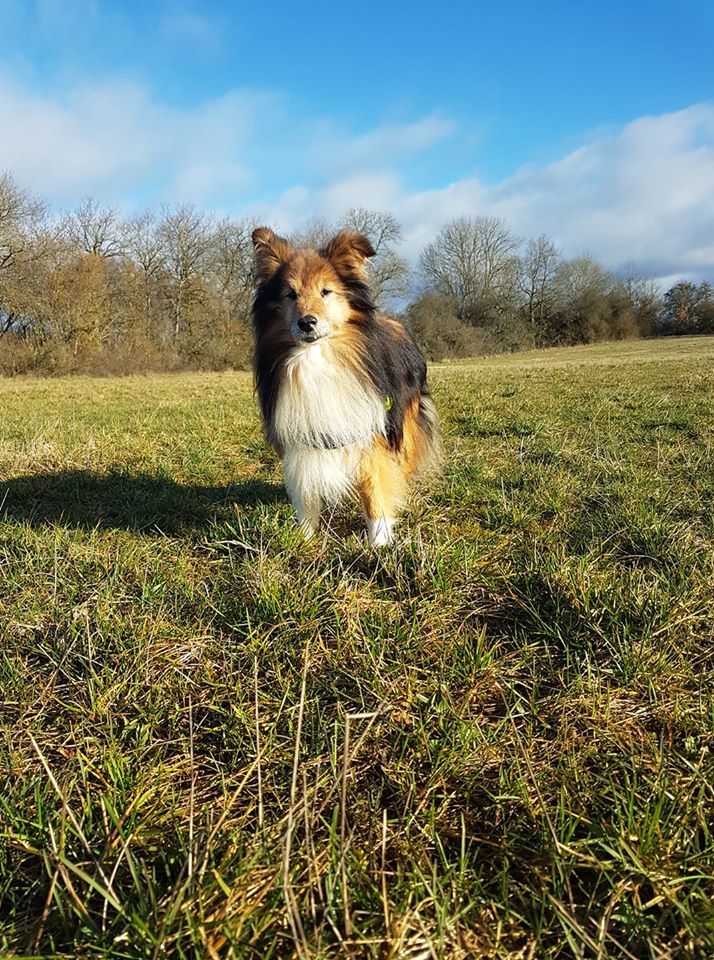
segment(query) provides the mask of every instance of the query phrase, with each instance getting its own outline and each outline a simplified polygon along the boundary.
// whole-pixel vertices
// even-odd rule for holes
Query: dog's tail
[[[402,448],[400,452],[407,475],[416,478],[428,477],[438,472],[442,459],[442,449],[437,412],[430,394],[426,390],[414,398],[406,413]]]

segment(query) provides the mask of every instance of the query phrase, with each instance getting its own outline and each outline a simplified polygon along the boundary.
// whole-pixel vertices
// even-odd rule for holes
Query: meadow
[[[435,366],[429,375],[444,430],[446,458],[442,477],[414,496],[393,549],[367,550],[357,509],[345,507],[316,541],[303,543],[282,489],[278,463],[263,441],[249,374],[234,373],[91,379],[0,380],[0,955],[17,958],[523,958],[705,958],[714,956],[714,338],[697,337],[579,347]]]

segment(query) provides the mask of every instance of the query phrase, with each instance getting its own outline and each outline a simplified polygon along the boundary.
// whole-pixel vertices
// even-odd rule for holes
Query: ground
[[[551,351],[434,367],[430,376],[444,428],[446,459],[442,477],[415,495],[393,548],[369,552],[354,508],[335,517],[323,538],[303,543],[282,490],[278,465],[262,438],[249,376],[230,373],[133,378],[0,381],[0,711],[0,952],[10,957],[117,958],[408,958],[714,957],[714,709],[712,671],[714,660],[714,338],[688,338]]]

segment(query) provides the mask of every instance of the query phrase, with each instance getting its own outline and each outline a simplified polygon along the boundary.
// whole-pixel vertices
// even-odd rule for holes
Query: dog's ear
[[[271,278],[282,264],[288,260],[292,252],[290,244],[284,239],[278,236],[269,227],[257,227],[252,234],[252,241],[254,246],[256,259],[256,273],[258,281],[263,282]]]
[[[362,279],[366,278],[366,261],[376,253],[369,239],[359,232],[350,230],[343,230],[336,235],[319,253],[331,262],[339,273],[357,275]]]

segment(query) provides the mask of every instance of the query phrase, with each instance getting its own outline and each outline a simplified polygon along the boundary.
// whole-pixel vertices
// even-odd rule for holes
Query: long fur
[[[303,527],[309,534],[318,526],[320,510],[353,491],[361,498],[372,543],[388,542],[396,514],[406,495],[408,480],[436,464],[440,448],[436,412],[427,387],[425,360],[408,331],[399,322],[375,314],[364,263],[374,252],[366,237],[344,230],[320,251],[296,251],[266,228],[258,228],[253,237],[256,250],[257,278],[253,315],[256,340],[255,373],[257,392],[268,439],[283,458],[284,480]],[[300,342],[297,321],[308,310],[307,318],[316,321],[316,329],[329,331],[315,342]]]

